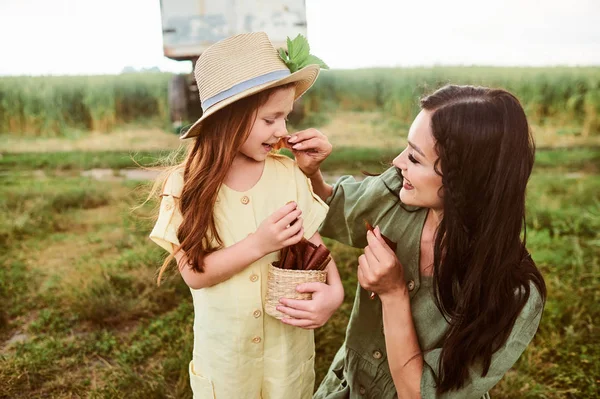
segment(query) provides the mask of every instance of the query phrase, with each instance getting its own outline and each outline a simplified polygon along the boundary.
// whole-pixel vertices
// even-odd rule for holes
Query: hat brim
[[[201,132],[202,122],[217,111],[234,102],[241,99],[257,93],[264,90],[283,85],[296,82],[296,86],[295,101],[301,96],[313,85],[317,78],[320,71],[320,66],[315,64],[311,64],[281,79],[263,84],[255,86],[247,90],[216,103],[203,113],[202,117],[197,120],[184,134],[180,136],[180,140],[198,136]]]

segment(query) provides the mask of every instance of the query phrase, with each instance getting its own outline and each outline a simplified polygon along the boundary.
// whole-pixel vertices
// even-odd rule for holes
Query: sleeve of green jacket
[[[487,392],[492,389],[516,362],[533,338],[539,325],[543,308],[543,303],[540,295],[535,286],[531,285],[531,293],[529,299],[517,319],[508,340],[498,351],[493,354],[491,364],[487,374],[482,376],[480,366],[473,366],[470,370],[470,379],[461,389],[438,395],[436,393],[436,380],[439,370],[439,359],[441,352],[441,347],[425,352],[421,388],[421,398],[466,399],[488,397]]]
[[[391,193],[386,186],[397,190],[401,182],[394,169],[390,168],[378,176],[370,176],[359,182],[351,176],[342,176],[333,187],[333,193],[326,201],[330,207],[326,218],[320,228],[321,235],[331,238],[350,246],[358,248],[367,246],[365,220],[375,226],[391,211],[399,205],[399,198]]]

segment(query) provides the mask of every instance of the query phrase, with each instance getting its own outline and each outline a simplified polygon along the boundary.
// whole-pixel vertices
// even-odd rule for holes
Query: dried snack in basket
[[[293,270],[324,270],[331,259],[330,252],[323,244],[316,245],[302,237],[301,241],[294,245],[281,249],[280,259],[278,262],[274,262],[274,266],[282,269]]]

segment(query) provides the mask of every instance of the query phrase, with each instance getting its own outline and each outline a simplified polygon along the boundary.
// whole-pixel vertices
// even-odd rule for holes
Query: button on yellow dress
[[[267,286],[268,265],[279,258],[279,251],[261,258],[233,277],[215,286],[191,291],[194,307],[194,351],[189,367],[191,385],[195,399],[215,398],[222,399],[264,398],[277,399],[311,398],[314,387],[314,336],[312,331],[286,325],[263,312]],[[222,184],[214,211],[217,228],[225,246],[230,246],[242,240],[255,231],[262,221],[289,201],[296,201],[303,213],[305,238],[312,237],[325,217],[328,207],[313,191],[309,181],[291,159],[278,155],[268,155],[261,178],[250,190],[243,192],[233,190]],[[172,173],[165,185],[158,220],[149,237],[169,252],[178,244],[177,229],[182,220],[178,202],[183,184],[183,175],[181,171]]]

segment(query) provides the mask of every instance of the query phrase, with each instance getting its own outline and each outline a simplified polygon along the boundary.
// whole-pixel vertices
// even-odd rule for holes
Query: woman
[[[349,176],[342,177],[333,187],[325,183],[318,167],[331,151],[331,146],[324,135],[313,129],[301,132],[288,140],[301,168],[311,180],[315,192],[329,204],[330,210],[320,230],[322,235],[365,250],[358,260],[358,290],[346,337],[315,397],[321,399],[365,397],[378,398],[472,398],[489,397],[488,392],[514,364],[534,336],[540,321],[546,294],[544,281],[525,247],[524,221],[526,185],[533,166],[535,149],[524,111],[516,98],[506,91],[467,86],[446,86],[421,100],[421,110],[410,128],[407,148],[394,159],[392,167],[382,174],[357,182]],[[280,311],[299,318],[308,310],[303,302],[284,299]],[[382,239],[383,234],[398,245],[395,253]],[[364,220],[378,227],[372,232],[366,232]]]

